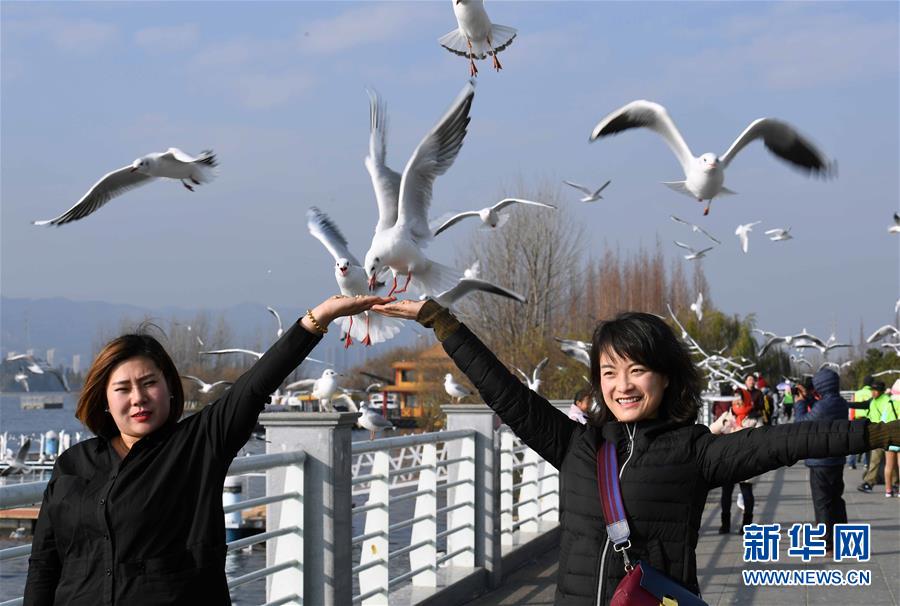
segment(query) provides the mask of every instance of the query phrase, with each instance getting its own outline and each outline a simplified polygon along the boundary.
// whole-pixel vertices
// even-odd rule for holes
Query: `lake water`
[[[0,394],[0,433],[6,432],[9,440],[8,447],[14,450],[18,447],[19,435],[32,436],[32,453],[37,451],[40,435],[51,429],[57,432],[65,431],[73,435],[79,431],[83,440],[92,436],[74,416],[77,394],[36,394],[63,396],[63,408],[52,410],[23,410],[20,406],[20,394]],[[27,557],[0,562],[0,602],[22,596],[27,570]],[[232,553],[227,556],[226,573],[229,579],[243,575],[265,566],[265,550],[258,547],[251,552]],[[232,591],[232,601],[237,606],[265,603],[265,580],[259,580],[241,586]],[[390,508],[390,524],[412,518],[415,499],[405,499]],[[245,487],[246,497],[251,498],[265,494],[264,477],[249,477]],[[412,528],[408,527],[390,535],[391,550],[408,545]],[[409,569],[408,555],[391,560],[390,575],[395,576]],[[240,455],[265,453],[265,443],[252,438]],[[30,535],[22,541],[11,540],[5,531],[0,537],[0,549],[30,542]],[[366,515],[354,515],[353,520],[353,536],[362,534]],[[352,441],[369,440],[369,432],[363,430],[353,430]],[[353,498],[356,507],[365,504],[366,495]],[[353,561],[358,564],[360,547],[353,547]],[[438,533],[445,529],[445,515],[438,522]],[[354,575],[353,582],[354,595],[359,593],[358,580]],[[444,492],[440,491],[438,507],[445,506]],[[445,539],[439,541],[438,550],[445,550]],[[394,435],[411,434],[412,430],[402,430]],[[26,481],[34,481],[41,478],[30,474]],[[391,494],[402,494],[402,489]],[[12,481],[21,481],[21,475]]]

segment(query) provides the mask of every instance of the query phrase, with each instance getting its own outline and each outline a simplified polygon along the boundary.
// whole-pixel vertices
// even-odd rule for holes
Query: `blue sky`
[[[388,160],[399,171],[418,141],[456,95],[467,78],[466,61],[441,49],[435,39],[456,26],[449,1],[421,3],[2,3],[0,272],[3,295],[217,308],[244,300],[277,305],[310,305],[335,291],[330,258],[305,229],[305,210],[315,204],[337,220],[359,258],[365,254],[376,219],[374,196],[363,164],[368,138],[367,86],[375,87],[387,102],[390,119]],[[900,238],[886,233],[900,200],[898,131],[900,28],[897,3],[627,2],[489,2],[487,8],[494,21],[520,30],[515,43],[500,56],[505,68],[499,75],[482,62],[469,133],[455,165],[435,183],[433,214],[488,205],[512,183],[571,180],[593,184],[613,179],[604,203],[583,207],[571,191],[569,210],[586,229],[585,254],[599,256],[606,245],[632,250],[660,239],[669,258],[677,254],[672,239],[703,243],[667,219],[670,213],[701,223],[725,242],[704,263],[715,304],[730,313],[755,313],[763,329],[857,336],[861,319],[868,330],[891,321],[900,286]],[[701,217],[701,205],[658,184],[681,178],[678,164],[663,142],[650,132],[633,132],[588,145],[589,131],[604,114],[638,97],[664,103],[694,152],[722,152],[751,120],[767,115],[791,122],[840,163],[836,181],[807,179],[770,155],[758,142],[744,150],[728,170],[726,185],[740,194],[716,201],[708,218]],[[221,161],[220,178],[190,194],[177,183],[159,182],[130,192],[84,220],[57,229],[33,227],[29,221],[50,218],[69,208],[102,174],[172,145],[193,153],[213,147]],[[454,238],[438,239],[429,250],[435,259],[452,264],[472,226],[460,225]],[[751,236],[750,255],[740,253],[734,228],[754,220],[764,221]],[[776,244],[764,239],[763,229],[792,226],[795,240]]]

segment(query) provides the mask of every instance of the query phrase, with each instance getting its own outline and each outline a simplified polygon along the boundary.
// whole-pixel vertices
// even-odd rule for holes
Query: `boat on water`
[[[64,402],[64,394],[52,393],[47,394],[29,394],[20,396],[20,408],[24,410],[62,409]]]

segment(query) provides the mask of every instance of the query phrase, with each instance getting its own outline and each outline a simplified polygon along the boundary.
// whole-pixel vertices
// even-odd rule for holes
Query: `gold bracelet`
[[[313,314],[311,309],[307,309],[306,315],[317,331],[322,335],[327,334],[328,330],[327,328],[323,328],[316,319]]]

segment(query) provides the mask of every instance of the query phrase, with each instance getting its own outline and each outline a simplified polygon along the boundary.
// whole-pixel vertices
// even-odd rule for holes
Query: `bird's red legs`
[[[503,68],[499,61],[497,57],[497,53],[493,47],[490,37],[488,37],[487,40],[492,56],[494,69],[498,72]]]
[[[345,349],[349,348],[352,343],[351,335],[351,331],[353,323],[353,316],[350,316],[349,326],[348,326],[344,342]]]
[[[189,189],[188,190],[193,192],[194,190],[192,186],[184,182],[184,180],[181,180],[181,181],[185,188]]]
[[[472,77],[477,76],[478,72],[477,68],[474,61],[474,55],[471,40],[467,39],[467,43],[469,51],[470,67],[470,76]]]
[[[706,206],[704,210],[703,215],[706,216],[709,214],[710,208],[710,207],[712,200],[708,200]]]
[[[391,294],[400,294],[406,292],[410,282],[412,276],[412,272],[407,273],[407,278],[402,289],[400,290],[394,290],[387,296],[391,296]],[[395,278],[395,287],[396,285],[396,276]]]
[[[393,284],[391,289],[387,296],[388,297],[392,296],[395,292],[397,288],[397,282],[396,273],[393,278]]]
[[[371,346],[372,342],[369,333],[369,319],[370,317],[368,312],[366,312],[366,334],[362,342],[366,347]],[[352,317],[351,320],[352,322]]]

